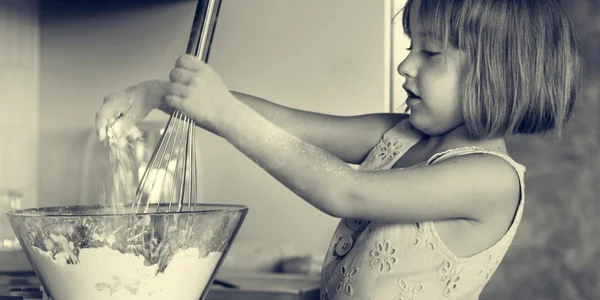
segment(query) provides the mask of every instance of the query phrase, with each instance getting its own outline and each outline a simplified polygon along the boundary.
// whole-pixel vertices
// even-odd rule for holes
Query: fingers
[[[109,127],[108,131],[110,134],[109,138],[113,138],[118,141],[123,135],[127,135],[128,133],[135,124],[135,120],[134,116],[126,114],[119,118],[115,120],[113,124]]]
[[[171,95],[167,95],[165,98],[165,102],[171,107],[180,111],[184,100],[180,97]]]
[[[107,130],[114,122],[116,118],[115,117],[116,110],[113,101],[108,101],[108,97],[104,99],[104,103],[100,109],[96,114],[95,122],[97,135],[100,141],[104,141],[107,135]]]
[[[181,109],[183,101],[188,95],[188,86],[180,83],[172,83],[166,93],[165,102],[170,106],[176,109]]]
[[[203,70],[205,65],[206,65],[203,61],[199,59],[194,56],[188,54],[184,54],[179,57],[176,62],[175,67],[175,68],[179,68],[194,72],[200,71]]]
[[[182,98],[186,98],[188,95],[188,86],[185,85],[180,83],[172,83],[169,87],[166,94],[168,96],[174,96]]]
[[[204,77],[209,73],[205,72],[211,70],[207,64],[193,56],[186,54],[179,57],[176,62],[174,70],[173,68],[169,74],[169,78],[172,83],[179,83],[185,85],[191,85],[195,84],[198,79]]]
[[[172,84],[171,82],[164,80],[148,80],[134,85],[118,92],[107,95],[104,99],[104,103],[96,114],[96,130],[99,140],[104,141],[107,137],[114,138],[118,138],[123,135],[127,135],[129,130],[139,121],[148,115],[153,108],[160,108],[166,111],[165,98],[165,93]],[[191,72],[183,70],[174,72],[174,78],[179,81],[190,81]],[[171,92],[182,96],[185,89],[180,88]]]
[[[175,68],[170,72],[169,77],[170,81],[174,83],[179,83],[184,85],[188,85],[191,84],[194,79],[194,72],[181,68]]]
[[[100,141],[104,141],[108,135],[110,138],[114,133],[113,125],[117,120],[122,118],[123,114],[129,110],[131,106],[131,104],[128,96],[123,93],[116,93],[108,95],[104,98],[104,102],[101,108],[96,114],[96,118],[95,122],[97,135]]]
[[[95,123],[97,135],[100,141],[104,141],[106,137],[106,129],[108,121],[107,118],[103,117],[102,113],[102,109],[96,113]]]

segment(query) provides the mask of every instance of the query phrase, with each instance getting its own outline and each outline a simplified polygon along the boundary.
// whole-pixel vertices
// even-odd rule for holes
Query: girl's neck
[[[463,124],[442,135],[434,136],[425,136],[422,142],[423,151],[424,150],[431,153],[439,153],[453,148],[470,147],[480,147],[485,149],[503,153],[507,153],[506,145],[504,137],[482,139],[478,139],[471,137],[465,124]]]

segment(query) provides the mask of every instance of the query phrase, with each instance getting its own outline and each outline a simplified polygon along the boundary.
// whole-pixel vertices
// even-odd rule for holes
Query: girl
[[[116,138],[156,107],[168,113],[173,107],[193,118],[199,126],[224,138],[299,196],[326,214],[341,218],[322,266],[321,299],[476,299],[500,263],[514,237],[523,212],[525,168],[508,156],[504,137],[509,134],[529,134],[560,130],[570,117],[580,90],[581,68],[580,55],[571,22],[559,0],[511,0],[493,1],[471,0],[408,0],[402,15],[405,32],[411,39],[411,52],[398,67],[398,72],[407,79],[404,86],[409,96],[406,101],[411,114],[375,114],[346,117],[326,115],[288,108],[254,97],[230,91],[213,69],[195,58],[185,55],[178,59],[168,81],[147,81],[108,96],[97,115],[97,130],[102,141],[108,134]],[[357,171],[347,163],[361,164]]]

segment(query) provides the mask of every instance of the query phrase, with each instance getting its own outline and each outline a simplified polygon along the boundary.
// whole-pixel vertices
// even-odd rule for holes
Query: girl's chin
[[[431,126],[432,125],[428,119],[422,115],[420,115],[418,111],[414,111],[412,109],[409,115],[409,121],[412,126],[419,131],[424,134],[429,136],[436,135],[431,133]]]
[[[413,127],[422,132],[423,132],[422,128],[419,124],[419,119],[417,114],[415,114],[415,112],[411,110],[409,116],[409,122]]]
[[[441,123],[435,121],[429,116],[425,114],[413,111],[409,115],[409,121],[412,126],[419,131],[424,134],[431,137],[440,136],[461,128],[461,126],[466,126],[464,122],[460,123],[449,123],[452,125],[445,125]]]

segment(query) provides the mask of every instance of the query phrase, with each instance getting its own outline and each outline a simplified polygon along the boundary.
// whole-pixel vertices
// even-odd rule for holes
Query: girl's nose
[[[409,55],[399,64],[397,68],[397,72],[402,76],[406,78],[415,78],[417,75],[417,67],[414,61],[414,59],[411,59],[411,55],[409,52]]]

